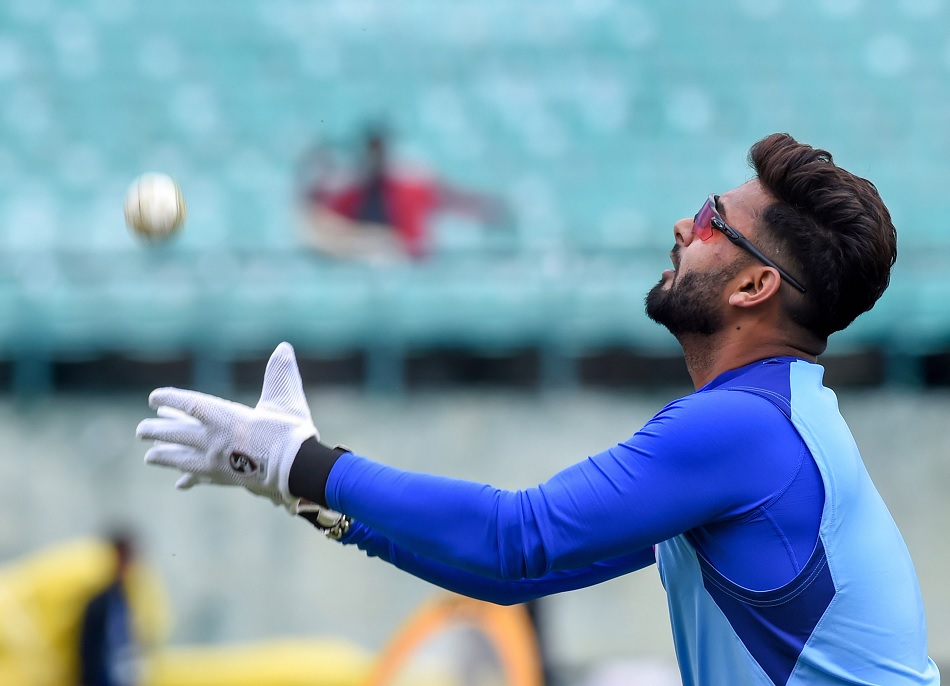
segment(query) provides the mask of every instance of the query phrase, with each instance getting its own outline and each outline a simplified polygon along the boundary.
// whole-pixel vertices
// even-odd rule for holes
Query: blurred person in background
[[[82,619],[79,645],[81,686],[136,686],[141,683],[142,664],[140,647],[136,638],[133,620],[133,613],[126,582],[135,556],[135,540],[129,532],[121,531],[111,535],[110,540],[115,556],[114,574],[106,587],[94,596],[86,606]]]
[[[502,225],[510,219],[504,203],[487,195],[459,189],[423,171],[400,166],[392,159],[389,133],[383,126],[370,126],[366,130],[362,143],[362,157],[355,175],[346,174],[330,148],[316,148],[304,156],[298,176],[298,193],[303,215],[303,240],[314,250],[333,257],[386,261],[423,258],[430,253],[430,222],[436,213],[449,212],[461,214],[490,225]]]
[[[754,144],[748,154],[756,177],[734,189],[704,199],[697,213],[673,224],[672,266],[646,296],[646,313],[679,341],[696,391],[667,405],[629,439],[568,467],[537,487],[510,492],[489,485],[396,469],[320,440],[310,414],[292,347],[280,343],[267,366],[260,403],[253,408],[196,392],[172,388],[156,389],[148,400],[159,416],[141,421],[136,434],[156,441],[145,462],[180,469],[179,488],[202,482],[242,486],[306,518],[328,535],[449,590],[506,605],[587,586],[656,564],[666,591],[677,657],[684,685],[939,684],[938,670],[928,654],[923,604],[914,566],[898,528],[870,478],[818,360],[830,336],[873,307],[887,287],[896,257],[896,230],[874,184],[837,166],[829,152],[801,144],[786,134],[773,134]]]

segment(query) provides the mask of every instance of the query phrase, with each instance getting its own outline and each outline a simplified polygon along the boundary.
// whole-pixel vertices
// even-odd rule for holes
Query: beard
[[[721,303],[724,287],[735,274],[734,264],[712,273],[689,272],[674,280],[668,289],[664,289],[664,283],[662,279],[650,290],[645,299],[645,308],[647,316],[657,323],[665,327],[677,338],[690,335],[711,336],[721,331],[725,324]]]

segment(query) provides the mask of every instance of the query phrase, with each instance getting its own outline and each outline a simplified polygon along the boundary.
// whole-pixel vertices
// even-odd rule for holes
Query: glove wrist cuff
[[[296,427],[282,451],[279,460],[276,486],[282,499],[287,503],[292,502],[295,498],[289,486],[290,474],[293,463],[299,453],[300,446],[308,440],[313,440],[320,435],[312,424],[303,424],[302,426]]]

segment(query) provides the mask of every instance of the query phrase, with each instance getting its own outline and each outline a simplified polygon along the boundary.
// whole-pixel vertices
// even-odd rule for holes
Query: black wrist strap
[[[306,499],[323,507],[328,507],[325,491],[331,469],[339,457],[350,450],[342,446],[330,447],[323,444],[311,437],[302,444],[296,455],[290,470],[288,481],[288,489],[293,496]]]

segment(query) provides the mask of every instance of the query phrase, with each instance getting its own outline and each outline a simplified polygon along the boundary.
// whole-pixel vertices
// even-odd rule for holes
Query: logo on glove
[[[256,474],[260,468],[259,463],[253,458],[245,454],[235,451],[230,454],[229,460],[232,470],[242,475],[249,476]]]

